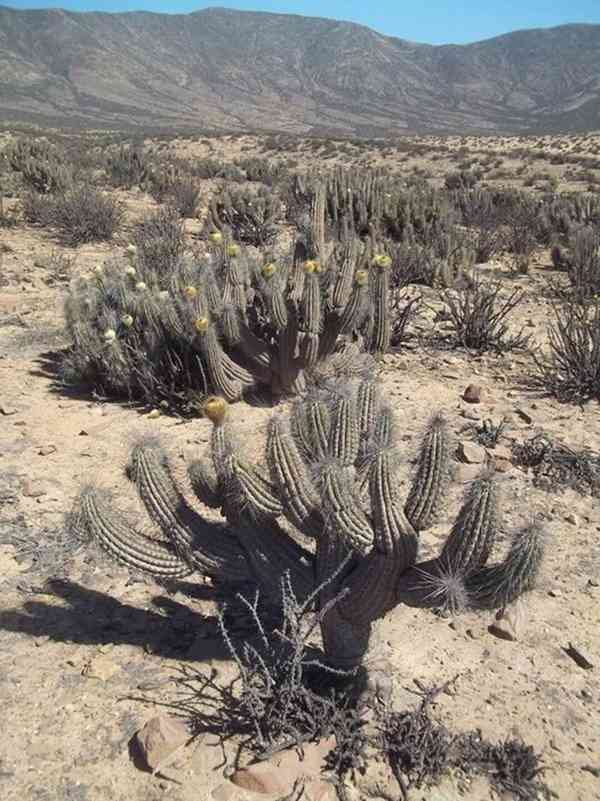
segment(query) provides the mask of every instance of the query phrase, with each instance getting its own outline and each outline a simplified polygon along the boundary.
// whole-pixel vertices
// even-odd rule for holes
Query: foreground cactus
[[[516,536],[504,561],[487,566],[498,526],[496,493],[493,476],[487,471],[471,485],[439,557],[417,564],[418,533],[430,526],[443,498],[448,471],[448,433],[440,414],[431,419],[421,444],[416,472],[406,500],[400,495],[399,459],[393,412],[383,403],[378,386],[371,379],[323,381],[293,403],[289,414],[276,413],[269,423],[264,466],[246,460],[228,421],[226,400],[217,397],[207,400],[203,411],[213,424],[209,456],[189,465],[190,484],[202,504],[220,509],[226,522],[211,522],[190,506],[177,486],[158,443],[145,441],[134,448],[128,471],[149,514],[166,536],[166,542],[152,539],[128,526],[104,493],[87,489],[80,498],[78,520],[106,551],[130,566],[161,577],[177,577],[196,571],[234,589],[253,585],[264,598],[276,598],[282,574],[288,574],[294,592],[302,601],[313,596],[320,609],[330,606],[322,621],[323,647],[330,664],[343,669],[359,666],[367,651],[373,622],[400,602],[441,606],[505,606],[533,586],[543,554],[543,535],[535,526]]]

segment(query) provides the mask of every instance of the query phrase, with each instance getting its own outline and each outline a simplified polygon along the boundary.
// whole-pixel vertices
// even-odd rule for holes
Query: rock
[[[513,606],[505,610],[499,610],[495,617],[495,621],[488,627],[488,631],[496,637],[509,641],[516,641],[521,627],[522,617],[520,605],[518,603]]]
[[[461,461],[468,464],[483,464],[486,460],[486,450],[481,446],[469,441],[460,441],[458,445],[458,456]]]
[[[190,733],[181,721],[168,715],[157,715],[146,722],[142,728],[135,735],[135,742],[139,753],[149,770],[154,771],[168,763],[170,757],[188,741]]]
[[[212,790],[211,797],[216,801],[232,801],[238,794],[238,788],[230,782],[224,782]]]
[[[523,410],[519,408],[515,408],[515,414],[523,421],[528,425],[530,425],[533,423],[533,419],[528,413]]]
[[[593,578],[589,578],[587,584],[591,587],[596,587],[600,586],[600,582],[597,579]]]
[[[481,386],[476,384],[471,384],[466,387],[462,397],[464,401],[468,403],[477,404],[481,402],[483,393],[483,390]]]
[[[506,473],[510,471],[513,467],[512,463],[511,461],[498,456],[494,453],[491,460],[495,471],[501,473]]]
[[[38,454],[42,456],[47,456],[57,451],[56,445],[50,444],[49,445],[41,446],[38,450]]]
[[[93,678],[102,681],[106,681],[121,670],[120,666],[104,655],[99,655],[92,658],[84,667],[82,674],[88,678]]]
[[[49,487],[47,483],[42,479],[31,479],[27,478],[23,480],[22,493],[25,497],[37,498],[47,494]]]
[[[0,413],[5,416],[9,416],[13,415],[17,413],[17,408],[5,401],[0,401]]]
[[[577,516],[573,513],[569,513],[565,518],[565,521],[574,526],[579,526],[579,520]]]
[[[329,795],[333,797],[332,786],[321,779],[325,757],[335,745],[335,738],[331,737],[318,743],[311,743],[303,745],[303,757],[295,750],[287,750],[276,754],[273,758],[236,771],[231,778],[231,782],[237,786],[252,792],[264,795],[276,794],[286,795],[291,792],[296,781],[304,779],[305,797],[318,801],[324,801]]]

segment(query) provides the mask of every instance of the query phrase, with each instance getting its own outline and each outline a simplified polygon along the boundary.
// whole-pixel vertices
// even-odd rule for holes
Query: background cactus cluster
[[[326,242],[321,207],[315,205],[311,223],[296,242],[292,256],[275,259],[264,253],[249,253],[231,239],[227,230],[210,233],[208,251],[199,256],[182,256],[183,244],[178,222],[165,211],[140,227],[139,246],[130,246],[127,259],[114,259],[73,284],[66,305],[67,326],[73,343],[63,364],[65,377],[71,381],[85,381],[108,394],[156,402],[162,400],[183,408],[199,393],[215,392],[232,402],[255,390],[267,390],[275,396],[295,394],[305,387],[307,374],[316,371],[336,371],[363,364],[360,352],[377,355],[385,353],[390,342],[390,257],[371,244],[350,240],[337,248]]]
[[[471,485],[438,557],[418,563],[419,533],[431,524],[442,503],[448,475],[449,444],[446,424],[439,414],[431,420],[423,436],[414,478],[405,498],[401,492],[399,467],[405,455],[399,450],[396,422],[375,380],[323,379],[293,403],[288,413],[276,413],[269,422],[263,465],[245,456],[227,419],[227,402],[218,396],[206,401],[205,412],[214,425],[209,454],[189,464],[189,482],[200,503],[221,511],[225,522],[215,522],[190,505],[175,481],[163,451],[156,442],[142,442],[132,451],[128,472],[152,520],[163,530],[164,540],[152,539],[127,522],[110,497],[95,489],[84,490],[79,500],[78,525],[115,557],[131,567],[165,578],[176,578],[197,571],[233,591],[253,586],[265,600],[280,592],[280,579],[285,575],[294,594],[303,604],[310,600],[320,612],[323,647],[330,665],[352,669],[361,663],[367,651],[373,622],[400,602],[441,606],[457,611],[467,606],[504,607],[533,585],[542,558],[543,537],[535,525],[516,534],[504,560],[488,565],[499,525],[496,489],[492,475],[485,473]]]

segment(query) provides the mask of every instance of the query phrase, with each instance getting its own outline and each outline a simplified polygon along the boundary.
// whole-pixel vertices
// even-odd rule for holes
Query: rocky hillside
[[[430,46],[389,37],[355,24],[308,17],[209,9],[187,15],[74,13],[57,10],[20,11],[0,6],[0,117],[6,120],[29,120],[62,125],[218,129],[252,129],[301,133],[379,135],[406,132],[522,132],[600,129],[600,25],[568,25],[551,29],[520,31],[466,46]]]

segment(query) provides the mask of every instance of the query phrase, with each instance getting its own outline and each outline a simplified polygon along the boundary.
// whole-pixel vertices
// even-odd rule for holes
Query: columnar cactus
[[[222,394],[231,403],[247,393],[266,388],[274,395],[295,395],[305,388],[308,374],[342,352],[353,338],[363,342],[364,350],[381,355],[389,344],[388,256],[381,255],[373,260],[365,259],[359,244],[349,242],[340,263],[326,255],[322,229],[315,237],[298,241],[292,260],[253,261],[240,246],[216,231],[210,239],[210,253],[202,259],[181,259],[167,275],[140,262],[134,252],[128,254],[128,263],[114,261],[97,270],[91,278],[74,283],[66,307],[67,322],[73,343],[65,363],[65,374],[79,381],[85,379],[107,393],[175,402],[181,407],[180,398],[186,391]],[[322,215],[322,202],[316,211]]]
[[[498,525],[496,492],[492,475],[488,471],[472,484],[438,558],[418,563],[419,533],[431,524],[443,498],[448,472],[448,436],[444,420],[439,414],[431,419],[421,442],[416,472],[406,499],[401,495],[398,468],[402,455],[398,446],[392,410],[384,404],[379,387],[370,379],[325,380],[292,404],[288,413],[275,413],[269,424],[263,465],[255,465],[244,457],[228,419],[226,400],[216,397],[208,400],[204,410],[213,425],[209,454],[188,467],[191,486],[201,503],[220,510],[225,522],[214,522],[190,506],[177,486],[157,442],[143,442],[134,448],[128,472],[152,520],[163,530],[167,541],[156,541],[127,526],[103,493],[87,489],[80,498],[78,520],[106,551],[132,567],[159,576],[179,577],[194,570],[232,588],[253,585],[264,599],[278,594],[280,576],[288,573],[294,591],[300,599],[313,598],[320,609],[329,608],[322,620],[323,647],[329,664],[343,669],[358,667],[367,652],[372,624],[400,602],[457,606],[453,602],[456,586],[475,605],[504,606],[533,586],[542,557],[543,539],[537,527],[516,536],[504,561],[487,566]]]

